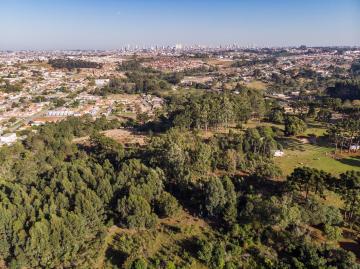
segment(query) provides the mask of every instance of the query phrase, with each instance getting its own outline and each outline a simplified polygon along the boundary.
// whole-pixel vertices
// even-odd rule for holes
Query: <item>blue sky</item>
[[[302,45],[300,44],[321,46],[328,45],[360,45],[360,0],[177,0],[15,0],[0,0],[0,49],[114,49],[128,44],[135,45],[170,45],[176,43],[214,45],[236,43],[240,45],[275,46]]]

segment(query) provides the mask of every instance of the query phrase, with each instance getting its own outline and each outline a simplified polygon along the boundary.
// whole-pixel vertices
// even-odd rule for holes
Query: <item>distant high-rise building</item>
[[[181,44],[176,44],[175,47],[176,50],[181,50],[183,47],[183,45]]]

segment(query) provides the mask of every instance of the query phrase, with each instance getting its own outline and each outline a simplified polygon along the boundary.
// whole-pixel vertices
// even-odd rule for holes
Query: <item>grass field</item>
[[[348,170],[353,170],[360,171],[360,156],[351,156],[345,157],[341,159],[336,159],[331,156],[333,149],[316,145],[308,144],[301,144],[297,142],[292,141],[291,145],[288,145],[288,148],[284,147],[285,156],[276,158],[275,159],[276,164],[280,167],[283,172],[284,176],[289,174],[297,167],[306,166],[323,170],[337,175],[344,172]]]
[[[248,122],[242,125],[242,126],[244,129],[251,128],[255,128],[259,126],[263,126],[276,127],[282,130],[284,129],[284,125],[282,124],[277,124],[269,122],[261,122],[254,120],[249,120]]]
[[[308,137],[311,136],[317,138],[317,144],[305,144],[295,138],[284,138],[280,140],[284,148],[285,156],[275,158],[275,163],[282,169],[284,177],[288,175],[297,167],[306,166],[323,170],[337,175],[348,170],[353,170],[360,171],[360,154],[357,156],[344,156],[341,158],[336,159],[332,157],[332,155],[334,148],[325,144],[323,137],[326,132],[326,127],[316,122],[309,122],[307,130],[300,136]],[[242,126],[245,128],[254,128],[258,126],[267,126],[276,127],[282,130],[284,129],[284,124],[275,124],[267,122],[260,122],[252,120]]]

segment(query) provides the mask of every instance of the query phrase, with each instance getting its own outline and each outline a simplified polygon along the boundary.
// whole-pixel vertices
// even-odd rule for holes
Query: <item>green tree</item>
[[[150,204],[146,201],[143,197],[135,195],[131,195],[128,197],[124,197],[118,201],[117,211],[119,215],[121,221],[126,227],[133,228],[149,228],[153,227],[156,223],[157,219],[156,215],[152,213]]]
[[[226,203],[226,195],[223,184],[222,184],[221,180],[217,177],[211,177],[206,184],[205,189],[205,208],[208,215],[214,217],[214,216],[218,216],[222,211],[223,210]]]
[[[306,123],[302,120],[299,118],[295,116],[291,116],[287,115],[285,118],[285,131],[284,131],[286,136],[291,136],[299,134],[305,131],[307,127]]]
[[[351,224],[360,219],[360,172],[354,171],[348,171],[340,175],[340,179],[338,182],[337,189],[336,189],[341,196],[345,203],[345,220]]]
[[[180,206],[176,198],[167,192],[163,192],[157,200],[156,203],[156,211],[159,216],[164,217],[171,217],[175,215],[179,212],[180,208]]]
[[[292,189],[297,190],[301,192],[304,191],[305,193],[305,199],[307,199],[310,191],[315,192],[313,193],[323,195],[323,193],[326,188],[326,182],[332,177],[328,173],[307,167],[301,167],[295,168],[291,175],[288,176],[287,179],[289,185]]]

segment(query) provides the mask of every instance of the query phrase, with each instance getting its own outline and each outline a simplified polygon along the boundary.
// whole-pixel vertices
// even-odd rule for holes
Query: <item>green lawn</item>
[[[284,125],[282,124],[277,124],[269,122],[261,122],[254,120],[249,120],[248,122],[243,124],[242,126],[244,129],[251,128],[255,128],[259,126],[263,126],[276,127],[282,130],[284,129]]]
[[[306,144],[301,144],[293,140],[284,147],[285,156],[276,158],[275,159],[276,164],[281,168],[285,176],[291,173],[293,169],[297,167],[306,166],[323,170],[337,175],[348,170],[355,170],[360,171],[360,156],[356,157],[348,157],[338,160],[332,158],[330,154],[333,149],[316,145]]]
[[[339,160],[337,160],[331,157],[331,152],[333,152],[334,148],[326,145],[327,143],[323,138],[326,132],[326,127],[320,123],[311,121],[309,121],[307,130],[301,135],[307,137],[317,137],[317,144],[304,144],[297,139],[293,138],[287,138],[281,139],[281,143],[284,147],[285,157],[275,157],[275,163],[280,167],[283,172],[284,176],[288,175],[297,167],[306,166],[324,170],[337,175],[348,170],[355,170],[360,171],[360,156],[347,157]],[[254,128],[258,126],[268,126],[277,127],[283,130],[284,126],[281,124],[276,124],[265,122],[250,121],[242,127],[247,128]]]
[[[297,167],[306,166],[323,170],[336,175],[344,172],[348,170],[355,170],[360,171],[360,156],[347,157],[337,160],[332,158],[331,154],[335,149],[331,146],[330,146],[324,137],[327,128],[320,123],[312,121],[308,123],[308,129],[300,136],[307,137],[316,137],[317,144],[304,144],[299,140],[295,138],[282,138],[279,142],[284,146],[285,157],[275,157],[274,159],[276,164],[282,169],[284,177],[288,175]],[[283,131],[285,125],[251,120],[242,125],[243,129],[250,128],[254,128],[258,126],[265,126],[276,127]],[[203,132],[204,136],[207,137],[211,136],[214,132],[208,132],[207,134]],[[226,129],[221,132],[227,133]],[[217,134],[221,131],[217,130]]]

